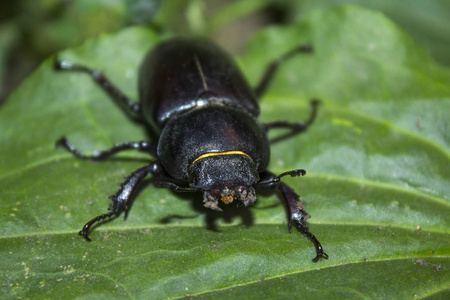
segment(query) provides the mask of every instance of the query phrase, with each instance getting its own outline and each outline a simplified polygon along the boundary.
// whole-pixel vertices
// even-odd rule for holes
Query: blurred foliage
[[[174,34],[207,34],[234,53],[240,52],[250,33],[269,24],[280,23],[285,24],[300,19],[305,12],[319,8],[325,8],[347,3],[356,4],[380,11],[386,14],[429,50],[436,60],[445,65],[450,65],[450,3],[445,0],[432,0],[428,1],[416,0],[393,1],[387,0],[372,1],[356,0],[247,0],[230,1],[222,0],[172,0],[168,1],[152,0],[22,0],[20,1],[0,1],[0,102],[46,57],[65,48],[79,46],[83,41],[103,33],[113,32],[131,25],[148,25],[162,32],[170,32]]]
[[[448,54],[450,51],[450,1],[446,0],[403,0],[399,1],[385,0],[370,1],[364,0],[307,0],[303,1],[296,1],[298,6],[296,12],[302,10],[306,12],[319,8],[329,8],[344,4],[354,4],[383,12],[386,15],[406,31],[423,46],[427,48],[435,59],[446,66],[450,66],[450,57]],[[298,20],[299,13],[292,17]]]
[[[127,26],[139,24],[149,24],[159,9],[161,0],[100,0],[96,1],[86,0],[71,1],[67,0],[23,0],[21,1],[4,1],[0,3],[1,18],[0,33],[0,75],[1,82],[0,99],[5,97],[9,92],[45,58],[52,54],[65,48],[78,46],[88,38],[95,37],[102,33],[113,32]]]

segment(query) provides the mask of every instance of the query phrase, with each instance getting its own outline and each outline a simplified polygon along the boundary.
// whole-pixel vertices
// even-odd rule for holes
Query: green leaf
[[[425,46],[438,61],[448,67],[450,64],[450,58],[448,54],[450,50],[450,2],[446,0],[435,0],[431,1],[413,0],[404,0],[400,1],[382,0],[373,1],[361,0],[316,0],[312,1],[304,0],[289,1],[290,4],[294,3],[295,8],[291,8],[290,13],[294,16],[301,16],[306,12],[319,8],[328,8],[350,3],[381,11],[407,31],[415,39]]]
[[[0,110],[0,152],[1,291],[5,298],[178,298],[188,294],[202,298],[354,298],[449,298],[449,178],[449,152],[450,72],[434,63],[424,51],[393,23],[380,14],[350,6],[340,8],[310,13],[302,22],[283,27],[268,28],[253,37],[239,63],[253,85],[257,82],[268,63],[301,43],[312,42],[315,54],[294,57],[282,67],[261,103],[261,122],[284,119],[294,121],[306,119],[310,112],[308,99],[319,98],[322,102],[317,120],[307,133],[279,141],[286,132],[277,129],[270,133],[273,143],[270,169],[276,173],[303,167],[309,172],[305,177],[285,180],[300,194],[311,217],[310,229],[319,238],[330,258],[316,263],[311,262],[314,252],[313,245],[297,231],[288,235],[285,211],[275,194],[260,195],[256,206],[250,209],[228,207],[222,215],[203,209],[200,194],[184,195],[146,185],[138,194],[125,223],[119,218],[93,228],[90,244],[76,234],[87,220],[106,211],[118,182],[145,163],[142,156],[131,152],[119,155],[119,159],[96,163],[78,160],[62,149],[54,149],[55,141],[64,135],[84,153],[107,148],[114,143],[147,139],[145,129],[134,123],[84,74],[53,71],[53,58],[48,59],[29,77]],[[146,51],[159,42],[158,36],[148,29],[132,28],[87,42],[82,47],[60,53],[59,57],[97,68],[106,74],[132,99],[137,99],[137,68]]]

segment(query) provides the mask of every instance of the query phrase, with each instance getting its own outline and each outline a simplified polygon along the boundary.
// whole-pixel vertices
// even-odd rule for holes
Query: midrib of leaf
[[[196,225],[188,224],[184,225],[163,224],[149,223],[145,225],[132,225],[125,227],[121,227],[120,222],[127,222],[119,216],[110,220],[117,223],[111,227],[105,224],[95,228],[95,231],[98,236],[94,239],[102,240],[100,234],[104,234],[110,232],[114,232],[127,235],[127,232],[137,232],[148,229],[162,229],[167,228],[174,229],[178,228],[198,230],[202,231],[207,230],[204,225]],[[374,228],[385,227],[400,229],[408,231],[417,229],[410,226],[404,226],[397,224],[380,224],[380,222],[357,222],[347,221],[343,222],[336,221],[330,222],[318,221],[314,221],[314,219],[309,219],[307,224],[312,225],[316,224],[325,226],[333,226],[362,227]],[[83,237],[78,235],[79,230],[66,230],[60,231],[56,230],[52,230],[47,232],[31,232],[18,234],[6,235],[1,236],[0,239],[7,243],[8,240],[25,238],[57,236],[67,235],[77,238],[78,237],[82,243]],[[267,219],[256,218],[256,222],[251,227],[265,226],[264,225],[280,226],[280,222],[265,220]],[[427,229],[419,229],[423,232],[442,234],[449,234],[448,230],[441,229],[441,230],[435,228],[427,225]],[[219,225],[219,228],[241,227],[244,228],[244,225],[240,224],[230,224],[224,223]],[[293,229],[291,234],[298,234],[301,239],[301,233]],[[280,236],[280,240],[283,240],[283,231]],[[429,197],[425,197],[424,200],[428,200]],[[37,227],[39,222],[35,221]]]
[[[280,278],[303,274],[307,277],[307,273],[322,271],[333,268],[340,268],[344,266],[348,266],[368,263],[375,264],[379,262],[396,262],[407,261],[413,259],[429,259],[429,256],[412,256],[410,257],[395,258],[377,259],[372,259],[367,262],[360,261],[356,262],[348,262],[344,264],[339,264],[331,265],[318,269],[316,268],[306,269],[299,271],[281,274],[276,276],[269,276],[264,278],[264,281],[268,281],[279,280]],[[216,289],[199,293],[191,294],[194,298],[196,296],[207,295],[211,293],[222,291],[232,290],[236,288],[249,286],[255,284],[260,283],[262,280],[252,280],[244,283],[222,288],[216,288]],[[436,289],[434,294],[443,290],[449,287],[444,283]],[[429,292],[431,293],[421,295],[416,297],[416,299],[421,299],[427,296],[433,295],[433,293]],[[447,258],[447,256],[435,256],[432,258]],[[186,297],[174,297],[173,299],[183,299]],[[362,298],[365,295],[361,295]]]
[[[98,238],[92,242],[83,241],[82,237],[77,235],[78,231],[67,231],[61,232],[26,234],[17,235],[4,237],[0,237],[6,244],[9,240],[33,238],[40,241],[44,236],[49,237],[65,236],[70,237],[74,236],[80,240],[84,244],[82,248],[91,248],[95,253],[96,245],[105,242],[98,233]],[[128,227],[124,229],[117,228],[101,229],[95,229],[100,233],[104,234],[109,233],[114,233],[118,236],[120,234],[124,236],[131,232],[138,233],[142,230],[147,229],[157,229],[161,230],[168,226],[172,232],[178,229],[188,229],[191,227],[199,232],[207,230],[201,226],[163,225],[157,225],[155,226],[138,226]],[[416,231],[418,230],[410,228],[405,228],[398,226],[382,226],[375,224],[339,224],[333,223],[331,224],[319,224],[324,228],[331,226],[335,226],[341,228],[357,228],[359,232],[361,228],[367,228],[371,231],[378,230],[380,227],[392,230],[397,229],[402,230],[402,234]],[[188,249],[185,244],[183,247],[174,249],[160,249],[144,252],[131,258],[135,259],[146,255],[158,253],[186,253],[193,252],[203,246],[202,244],[196,244]],[[310,241],[299,232],[294,229],[289,234],[286,227],[286,232],[279,232],[279,238],[271,238],[269,242],[274,243],[286,241],[286,238],[290,235],[295,236],[306,246],[302,250],[311,248]],[[267,241],[244,236],[237,239],[231,239],[225,242],[221,241],[224,245],[231,243],[240,243],[247,241],[257,244],[264,245]],[[421,255],[416,255],[408,253],[407,255],[395,255],[393,259],[392,254],[388,255],[384,253],[383,255],[387,255],[385,259],[370,259],[370,261],[383,261],[421,257]],[[346,258],[346,261],[337,261],[333,263],[329,261],[325,267],[341,266],[343,262],[348,263],[361,263],[361,261],[356,261],[352,262],[352,259]],[[252,227],[261,227],[262,228],[270,226],[281,227],[279,223],[264,222],[253,225]],[[420,230],[421,234],[427,234],[425,233],[435,234],[444,238],[447,233],[430,230]],[[316,269],[317,264],[306,264],[301,271],[302,272]],[[241,225],[234,225],[224,224],[219,226],[224,229],[226,235],[226,228],[245,228]],[[335,247],[339,246],[339,240],[329,241]],[[128,259],[131,257],[116,257],[113,262],[119,261],[123,259]],[[432,258],[447,257],[449,255],[433,255]],[[441,245],[441,249],[448,248],[448,246]],[[107,265],[102,265],[101,268],[107,269]],[[298,272],[288,272],[287,274],[294,274]],[[350,243],[350,241],[345,240],[344,243]],[[254,253],[255,257],[260,253]],[[421,251],[423,251],[419,249],[412,251]],[[423,256],[429,258],[431,256]],[[213,239],[207,241],[213,241]]]

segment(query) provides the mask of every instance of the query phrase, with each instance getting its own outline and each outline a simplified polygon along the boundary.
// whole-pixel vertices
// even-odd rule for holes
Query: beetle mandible
[[[255,188],[280,190],[288,215],[288,226],[290,232],[292,223],[315,244],[316,252],[315,261],[328,257],[317,238],[309,231],[305,220],[310,217],[303,208],[303,204],[294,190],[280,180],[284,176],[303,176],[306,172],[301,169],[286,172],[277,176],[266,170],[270,159],[270,145],[267,133],[271,128],[287,128],[295,132],[305,131],[313,122],[316,116],[318,100],[311,101],[312,111],[310,118],[306,121],[294,123],[280,121],[261,125],[257,120],[259,108],[256,100],[264,93],[279,66],[298,53],[312,53],[312,46],[305,44],[297,47],[269,65],[256,88],[252,89],[230,56],[209,40],[177,38],[160,44],[146,56],[139,72],[139,103],[133,102],[99,71],[64,60],[55,60],[56,69],[86,72],[108,93],[122,104],[127,110],[152,128],[159,136],[157,144],[145,141],[116,144],[110,149],[96,152],[92,155],[83,155],[64,137],[57,142],[79,158],[97,160],[105,159],[118,152],[133,149],[151,154],[156,159],[125,178],[118,191],[110,197],[112,203],[108,213],[102,214],[87,222],[79,233],[90,242],[89,231],[93,224],[110,217],[117,216],[123,212],[127,215],[136,188],[148,174],[152,174],[156,187],[170,188],[177,192],[203,192],[204,207],[220,211],[219,201],[228,204],[233,202],[246,206],[253,205],[257,199]]]

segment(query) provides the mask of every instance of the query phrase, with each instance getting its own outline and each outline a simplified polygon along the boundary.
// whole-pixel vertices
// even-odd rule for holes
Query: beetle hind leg
[[[54,68],[59,71],[76,71],[85,73],[89,75],[95,82],[99,84],[101,88],[118,101],[127,107],[131,112],[139,114],[141,113],[141,106],[138,104],[130,100],[131,99],[127,96],[114,84],[104,75],[100,72],[98,70],[92,69],[83,65],[75,64],[69,61],[65,60],[61,60],[57,58],[54,63]]]

